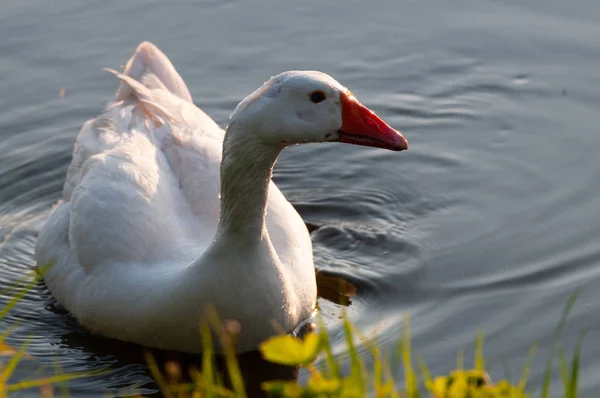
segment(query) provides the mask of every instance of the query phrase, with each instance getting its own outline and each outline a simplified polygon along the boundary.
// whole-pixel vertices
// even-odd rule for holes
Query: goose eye
[[[324,92],[319,90],[317,91],[315,91],[310,94],[310,98],[311,102],[315,103],[319,103],[323,101],[326,97]]]

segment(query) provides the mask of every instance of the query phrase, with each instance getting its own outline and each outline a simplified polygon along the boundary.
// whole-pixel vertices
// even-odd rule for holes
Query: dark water
[[[435,373],[444,373],[453,367],[457,350],[465,346],[468,359],[477,327],[484,329],[492,379],[503,378],[507,366],[516,379],[530,345],[539,340],[542,348],[531,372],[532,385],[539,385],[552,331],[570,294],[578,287],[584,288],[565,330],[563,341],[570,351],[580,331],[586,331],[580,389],[587,397],[600,386],[600,160],[600,68],[600,5],[594,0],[571,2],[553,0],[522,2],[510,0],[408,1],[307,1],[291,3],[268,1],[140,2],[142,1],[23,1],[0,4],[0,287],[7,288],[33,268],[33,245],[44,217],[59,197],[75,137],[83,121],[97,114],[116,89],[118,83],[100,68],[121,66],[141,40],[154,41],[172,60],[187,83],[196,103],[223,125],[235,104],[273,74],[290,69],[319,69],[334,76],[410,140],[410,151],[398,153],[339,145],[310,145],[286,150],[276,168],[276,183],[309,223],[317,228],[313,233],[316,267],[355,283],[358,291],[346,311],[365,334],[376,335],[384,348],[392,349],[401,328],[403,312],[411,311],[413,342]],[[40,285],[1,321],[2,329],[19,322],[8,342],[16,346],[30,338],[30,351],[45,373],[111,368],[105,375],[70,383],[77,396],[125,392],[135,387],[149,393],[155,388],[141,359],[125,359],[124,349],[82,333],[66,316],[51,310],[48,292]],[[343,307],[321,298],[320,303],[337,350],[343,355],[343,339],[338,319]]]

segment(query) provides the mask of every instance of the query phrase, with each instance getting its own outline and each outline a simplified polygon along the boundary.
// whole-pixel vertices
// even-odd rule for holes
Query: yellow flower
[[[500,397],[523,398],[527,397],[525,393],[515,386],[511,385],[508,381],[503,380],[495,384],[492,383],[488,375],[485,371],[477,370],[458,370],[452,372],[447,376],[438,377],[426,384],[426,388],[430,391],[435,398],[495,398]]]

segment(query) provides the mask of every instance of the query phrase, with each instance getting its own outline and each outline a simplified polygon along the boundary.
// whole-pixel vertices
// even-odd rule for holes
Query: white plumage
[[[363,106],[346,96],[347,90],[327,75],[317,72],[287,72],[276,76],[240,103],[232,115],[227,134],[193,103],[188,88],[164,54],[148,41],[138,47],[122,74],[115,73],[122,80],[116,95],[100,116],[85,123],[77,139],[62,198],[51,213],[38,238],[35,255],[38,265],[53,263],[43,278],[55,298],[92,332],[153,347],[192,352],[201,351],[198,323],[210,304],[222,319],[236,319],[241,327],[237,351],[254,350],[261,341],[277,333],[273,321],[288,332],[312,313],[317,296],[310,235],[299,215],[271,181],[271,171],[280,151],[287,145],[306,142],[343,141],[342,120],[343,97],[355,107]],[[388,138],[389,149],[406,149],[404,138],[381,121]],[[328,97],[317,105],[308,95],[318,90]]]

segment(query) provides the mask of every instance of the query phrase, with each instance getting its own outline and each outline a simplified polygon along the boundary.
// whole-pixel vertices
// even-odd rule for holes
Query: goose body
[[[44,272],[44,279],[53,296],[89,330],[105,336],[158,348],[191,352],[201,352],[198,324],[210,305],[222,319],[236,319],[241,329],[236,348],[238,352],[253,350],[263,340],[277,333],[276,324],[288,332],[313,312],[316,300],[316,285],[310,236],[300,216],[271,180],[271,171],[279,153],[288,142],[270,141],[256,132],[276,130],[267,125],[259,107],[278,86],[275,78],[240,103],[234,112],[227,133],[193,103],[189,90],[166,56],[151,43],[144,42],[136,50],[119,77],[122,81],[115,97],[98,117],[85,123],[79,133],[64,185],[63,196],[53,209],[39,235],[35,252],[37,265],[53,264]],[[313,78],[338,90],[345,89],[326,75],[315,72],[290,72],[280,79],[310,84]]]

